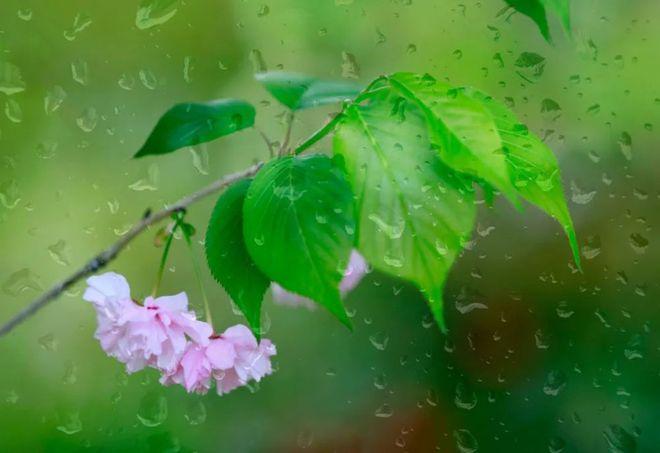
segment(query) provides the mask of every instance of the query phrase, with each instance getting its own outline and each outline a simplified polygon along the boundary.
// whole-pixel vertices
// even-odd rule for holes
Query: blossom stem
[[[209,325],[213,326],[211,312],[209,303],[204,286],[201,275],[201,270],[197,259],[194,252],[193,243],[191,237],[190,229],[185,226],[182,226],[181,230],[190,251],[193,268],[195,276],[199,286],[200,291],[204,305],[206,320]]]
[[[176,231],[179,226],[179,221],[177,220],[171,225],[169,233],[166,241],[161,259],[160,264],[155,282],[152,292],[152,297],[156,297],[158,290],[159,290],[167,260]]]

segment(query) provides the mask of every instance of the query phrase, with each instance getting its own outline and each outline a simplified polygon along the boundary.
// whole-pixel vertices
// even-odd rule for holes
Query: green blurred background
[[[570,40],[553,20],[554,46],[545,42],[531,21],[521,15],[499,14],[506,4],[499,0],[153,0],[166,7],[160,23],[146,29],[135,27],[139,1],[41,0],[3,0],[0,4],[0,60],[19,67],[26,90],[9,96],[0,89],[0,316],[3,321],[125,231],[149,207],[156,209],[268,153],[255,130],[159,158],[130,159],[159,117],[172,103],[226,97],[242,97],[258,105],[257,125],[275,139],[283,135],[283,110],[252,79],[254,71],[281,69],[331,78],[354,78],[365,83],[381,73],[399,70],[424,72],[481,88],[506,101],[558,154],[585,261],[584,274],[576,273],[559,226],[532,207],[519,214],[500,199],[494,208],[481,207],[474,239],[452,272],[447,289],[448,336],[440,334],[415,288],[373,272],[347,300],[356,330],[351,334],[324,311],[275,306],[268,295],[264,305],[269,337],[277,344],[276,373],[260,383],[225,396],[189,396],[180,388],[161,388],[153,371],[127,376],[119,363],[106,357],[93,337],[94,310],[81,300],[81,284],[0,341],[0,451],[397,451],[660,452],[660,386],[658,268],[660,86],[657,75],[660,46],[660,1],[573,0],[574,34]],[[160,252],[153,244],[156,228],[131,245],[109,268],[127,276],[137,297],[145,295],[153,283]],[[198,309],[200,299],[188,252],[178,240],[164,282],[163,292],[187,291]],[[219,329],[242,321],[205,269],[204,278]],[[327,109],[297,116],[295,138],[307,137],[333,110]],[[190,218],[203,233],[213,199],[191,208]],[[525,51],[545,58],[542,69],[524,67]]]

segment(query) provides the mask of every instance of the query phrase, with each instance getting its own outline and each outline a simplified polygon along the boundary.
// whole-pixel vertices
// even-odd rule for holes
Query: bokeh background
[[[268,295],[264,305],[269,337],[278,345],[277,372],[260,383],[225,396],[189,396],[180,388],[162,388],[150,371],[127,376],[119,363],[106,357],[92,337],[95,326],[93,309],[81,300],[81,284],[0,341],[0,451],[395,451],[658,452],[660,400],[658,265],[660,85],[658,81],[660,1],[573,0],[574,34],[569,39],[553,19],[554,45],[547,44],[529,19],[506,11],[501,0],[147,0],[154,14],[136,26],[139,1],[39,0],[0,1],[0,65],[9,62],[19,70],[26,89],[12,95],[13,75],[0,76],[0,319],[4,320],[123,233],[149,207],[156,209],[268,154],[254,129],[163,157],[131,160],[159,116],[175,102],[239,96],[258,105],[257,125],[275,140],[283,135],[283,111],[252,78],[254,71],[280,69],[367,82],[378,74],[400,70],[428,72],[456,83],[476,86],[505,101],[552,147],[560,159],[565,187],[582,245],[584,274],[576,272],[559,226],[532,207],[520,214],[500,199],[493,208],[481,207],[474,239],[451,273],[447,290],[448,336],[440,334],[416,289],[374,272],[346,300],[356,328],[351,334],[324,311],[275,306]],[[126,274],[137,298],[149,293],[161,253],[153,244],[155,229],[135,242],[109,269]],[[201,301],[187,249],[177,240],[163,286],[164,293],[186,290],[197,309]],[[205,269],[204,278],[219,329],[242,321]],[[331,108],[298,115],[293,136],[303,139],[333,112]],[[203,234],[213,199],[196,205],[188,216]]]

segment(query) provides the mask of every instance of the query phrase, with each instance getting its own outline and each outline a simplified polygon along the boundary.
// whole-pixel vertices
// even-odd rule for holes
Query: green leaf
[[[255,110],[251,104],[240,100],[225,99],[202,103],[185,103],[176,105],[169,110],[161,117],[145,143],[134,157],[141,157],[147,155],[166,154],[186,146],[192,146],[218,138],[252,126],[254,124]]]
[[[502,149],[502,144],[493,119],[483,105],[462,93],[461,89],[453,89],[448,84],[438,81],[429,75],[421,75],[406,73],[396,73],[386,79],[402,96],[416,104],[424,114],[430,127],[430,136],[433,143],[438,149],[439,155],[444,163],[455,170],[485,181],[504,193],[514,205],[518,205],[517,196],[512,184]]]
[[[255,74],[256,80],[263,84],[267,91],[281,103],[293,111],[340,102],[353,98],[359,94],[362,89],[361,85],[351,82],[322,80],[301,74],[282,72],[267,72]]]
[[[270,281],[257,267],[250,256],[245,245],[243,233],[243,206],[246,195],[251,184],[251,180],[246,179],[237,182],[230,186],[218,199],[210,219],[206,235],[205,248],[208,266],[215,279],[221,284],[244,315],[254,333],[259,337],[260,327],[260,315],[263,296],[270,285]]]
[[[522,197],[539,207],[559,222],[565,231],[571,247],[576,265],[581,268],[579,247],[571,216],[567,206],[561,180],[560,170],[555,156],[539,137],[529,131],[527,127],[519,122],[513,113],[503,104],[475,89],[467,89],[466,94],[483,103],[493,117],[503,143],[507,162],[515,188]]]
[[[538,27],[541,33],[548,42],[552,42],[547,17],[547,10],[550,9],[559,17],[566,32],[570,37],[571,31],[570,8],[569,0],[505,0],[508,5],[512,7],[517,11],[533,20]]]
[[[381,271],[413,282],[423,291],[440,326],[444,328],[442,308],[443,303],[442,292],[447,275],[464,242],[468,239],[473,228],[475,216],[474,194],[469,182],[443,164],[429,139],[426,117],[417,104],[399,96],[391,90],[376,90],[362,105],[354,104],[345,110],[335,135],[334,153],[343,156],[348,177],[357,198],[358,234],[358,249],[375,268]]]
[[[353,195],[343,173],[336,167],[331,159],[321,154],[302,157],[285,157],[270,162],[263,167],[253,181],[244,204],[244,234],[248,251],[259,268],[272,280],[291,292],[310,298],[325,307],[350,329],[351,325],[340,298],[339,286],[354,243],[355,220]]]

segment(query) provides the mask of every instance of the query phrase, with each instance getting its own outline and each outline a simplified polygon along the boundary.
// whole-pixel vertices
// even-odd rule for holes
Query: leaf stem
[[[278,152],[278,156],[282,156],[286,153],[289,146],[295,115],[295,114],[292,110],[287,116],[287,123],[285,135],[279,150]]]

